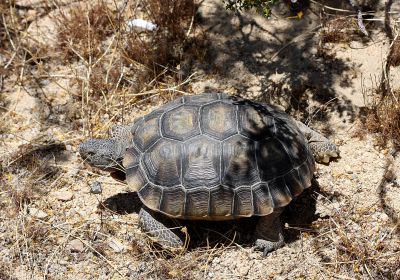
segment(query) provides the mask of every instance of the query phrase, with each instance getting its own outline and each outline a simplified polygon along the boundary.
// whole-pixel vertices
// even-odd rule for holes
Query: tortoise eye
[[[96,153],[92,151],[88,151],[90,152],[87,152],[87,155],[92,157],[92,155],[93,157]]]

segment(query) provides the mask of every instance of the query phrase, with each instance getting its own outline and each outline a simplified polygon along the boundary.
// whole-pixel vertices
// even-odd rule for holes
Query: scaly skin
[[[179,226],[179,224],[173,226],[173,220],[167,217],[150,210],[141,207],[139,214],[139,224],[142,230],[153,239],[158,243],[167,248],[178,249],[183,249],[184,244],[181,238],[174,232],[173,228],[176,230]]]
[[[280,220],[280,215],[284,209],[280,208],[281,209],[274,209],[274,212],[266,216],[261,216],[256,227],[255,238],[256,238],[255,243],[256,248],[263,251],[263,255],[266,256],[270,252],[275,250],[283,246],[285,242],[284,243],[284,238],[282,232],[282,228]]]
[[[129,126],[120,126],[118,125],[111,128],[111,139],[91,139],[79,145],[79,152],[82,158],[88,163],[93,166],[102,170],[113,171],[118,170],[123,171],[122,162],[123,156],[126,150],[129,146],[132,141],[132,136]]]
[[[314,157],[317,162],[324,163],[329,163],[331,158],[335,158],[339,156],[339,148],[328,139],[319,133],[313,130],[303,123],[297,120],[296,123],[301,132],[304,134],[313,153]]]

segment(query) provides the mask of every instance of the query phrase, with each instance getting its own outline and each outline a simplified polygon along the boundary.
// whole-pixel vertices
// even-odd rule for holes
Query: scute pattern
[[[279,177],[277,178],[272,180],[268,182],[268,186],[270,194],[271,194],[272,202],[274,208],[279,208],[284,206],[288,204],[292,199],[291,193],[290,192],[285,183],[285,181],[283,177]]]
[[[284,147],[291,159],[293,164],[297,166],[301,164],[307,157],[309,153],[307,144],[304,138],[299,130],[291,124],[280,119],[276,119],[276,124],[279,129],[276,133],[276,137],[281,143]]]
[[[253,203],[252,192],[251,187],[242,187],[238,189],[237,189],[235,193],[234,205],[233,216],[246,217],[250,217],[253,213]]]
[[[179,217],[184,215],[185,193],[185,191],[180,187],[177,187],[173,188],[165,188],[163,192],[160,208],[161,211],[169,214],[174,217]]]
[[[268,188],[268,184],[263,183],[253,188],[253,198],[254,214],[257,215],[267,215],[273,212],[274,207],[271,195]]]
[[[222,102],[215,102],[211,104],[202,107],[201,116],[202,117],[201,126],[203,133],[208,135],[219,140],[223,140],[237,133],[237,127],[236,110],[235,106],[230,105]]]
[[[305,185],[304,185],[300,175],[298,169],[294,169],[290,171],[289,171],[284,178],[285,182],[284,182],[286,186],[290,186],[290,190],[292,198],[293,197],[295,197],[302,193],[302,192],[305,188]]]
[[[193,95],[185,96],[183,97],[185,102],[185,104],[192,105],[203,105],[208,103],[219,99],[219,94],[217,93],[203,93],[205,94]]]
[[[127,169],[126,170],[126,179],[127,183],[133,191],[137,191],[147,184],[147,180],[140,167],[138,165],[136,166],[131,167]]]
[[[286,151],[284,147],[278,139],[274,138],[267,138],[257,143],[256,148],[256,152],[257,162],[261,180],[268,181],[283,175],[292,169],[291,158]]]
[[[199,125],[198,115],[199,107],[195,106],[189,106],[183,105],[168,112],[163,116],[161,130],[164,136],[173,139],[181,141],[185,140],[194,136],[200,134]]]
[[[223,219],[256,215],[262,216],[270,214],[276,208],[285,206],[311,184],[311,180],[315,167],[314,159],[305,139],[290,117],[273,106],[263,105],[222,94],[215,93],[181,97],[163,106],[135,122],[131,129],[134,134],[134,146],[127,150],[123,163],[127,176],[127,182],[134,190],[138,190],[139,197],[147,207],[173,217],[193,219]]]
[[[203,189],[197,189],[192,191],[188,191],[186,194],[185,217],[207,217],[209,213],[209,195],[210,193],[207,187]]]
[[[250,186],[260,181],[256,158],[255,142],[240,135],[236,135],[224,141],[222,149],[222,184],[233,187],[234,188],[238,186],[246,185]]]
[[[201,186],[209,188],[220,183],[220,164],[219,151],[220,147],[219,143],[205,137],[200,136],[187,141],[184,146],[183,160],[182,164],[183,182],[182,182],[186,189],[189,189]]]
[[[135,134],[134,141],[137,147],[143,152],[145,151],[152,145],[160,138],[159,127],[159,115],[154,114],[141,120],[135,132]]]
[[[145,205],[151,209],[156,210],[160,210],[160,203],[163,192],[161,188],[157,186],[151,184],[147,184],[145,187],[141,188],[138,192],[139,197],[144,201],[145,201]]]
[[[251,139],[255,140],[259,140],[264,139],[268,137],[274,137],[276,128],[275,125],[274,118],[264,113],[265,108],[261,109],[257,107],[247,106],[239,106],[239,120],[240,118],[239,125],[241,134]]]
[[[181,144],[175,141],[170,140],[166,139],[161,139],[157,144],[152,147],[148,152],[144,154],[143,159],[143,165],[147,175],[150,181],[151,182],[157,185],[164,186],[168,187],[178,185],[180,184],[181,170],[181,159],[182,151]]]
[[[219,186],[219,187],[210,191],[210,208],[209,212],[210,216],[221,217],[227,216],[231,216],[232,214],[232,208],[233,204],[234,192],[232,188],[225,187],[221,186]]]
[[[124,156],[123,161],[122,163],[125,168],[129,168],[135,166],[137,166],[140,162],[140,152],[135,149],[137,148],[132,147],[130,148],[128,148]]]

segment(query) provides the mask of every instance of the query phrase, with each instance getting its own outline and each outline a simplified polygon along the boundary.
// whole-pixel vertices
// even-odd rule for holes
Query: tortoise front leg
[[[339,150],[337,146],[328,139],[321,134],[313,130],[303,123],[299,121],[295,121],[300,130],[305,136],[312,151],[316,161],[321,163],[329,163],[330,158],[335,158],[339,157]]]
[[[283,209],[275,209],[274,212],[269,215],[261,217],[256,227],[255,237],[256,239],[255,244],[256,248],[263,251],[263,255],[266,256],[270,252],[276,250],[284,245],[284,238],[282,232],[282,228],[280,220],[280,215]]]
[[[159,214],[147,209],[141,208],[139,215],[139,224],[143,231],[147,233],[152,239],[161,245],[168,248],[183,248],[183,242],[181,238],[168,226],[172,224],[173,220],[163,216],[164,215]]]

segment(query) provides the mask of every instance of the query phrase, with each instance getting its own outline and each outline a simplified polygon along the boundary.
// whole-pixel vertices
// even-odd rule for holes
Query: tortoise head
[[[123,171],[122,160],[126,150],[127,149],[132,138],[129,128],[125,126],[114,126],[111,131],[112,138],[108,139],[91,139],[79,145],[79,152],[81,156],[86,162],[95,167],[103,170],[110,171],[114,171],[118,170]]]
[[[79,152],[81,156],[86,162],[95,167],[104,170],[108,171],[117,170],[121,169],[121,164],[123,155],[125,151],[125,148],[122,142],[121,142],[116,139],[92,139],[82,143],[79,147]]]

